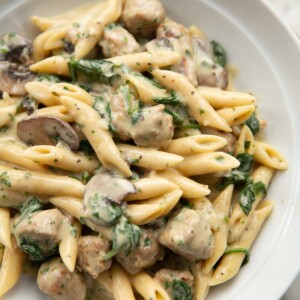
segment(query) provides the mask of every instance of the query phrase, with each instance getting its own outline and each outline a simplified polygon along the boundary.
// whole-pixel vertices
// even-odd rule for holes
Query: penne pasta
[[[248,93],[239,92],[235,91],[228,91],[217,88],[201,86],[197,88],[198,92],[216,109],[231,108],[235,107],[240,106],[255,104],[256,100],[256,98],[252,95]]]
[[[88,157],[83,154],[76,154],[64,147],[63,146],[59,147],[57,146],[44,145],[38,146],[31,147],[27,149],[23,152],[23,156],[39,164],[43,164],[52,166],[60,168],[66,170],[79,173],[85,171],[90,173],[94,173],[99,166],[98,160],[90,156]]]
[[[288,166],[287,162],[283,156],[273,147],[265,143],[261,142],[255,141],[254,160],[260,163],[275,169],[282,170],[284,170],[288,168]]]
[[[18,247],[16,242],[14,238],[12,238],[12,246],[11,248],[5,247],[2,262],[2,267],[0,273],[0,297],[1,297],[5,294],[11,289],[12,289],[19,279],[22,271],[22,267],[24,258],[24,254]]]
[[[158,175],[172,182],[178,186],[182,191],[183,193],[182,197],[187,198],[198,198],[209,195],[210,193],[209,187],[206,185],[201,184],[182,175],[176,171],[172,169],[166,169],[166,170],[159,172]]]
[[[265,201],[256,209],[250,222],[247,226],[247,230],[245,230],[239,240],[229,246],[228,250],[241,248],[249,250],[253,243],[256,237],[260,231],[263,224],[266,220],[271,212],[273,208],[273,202],[269,201]],[[236,275],[240,268],[244,259],[245,255],[244,253],[230,253],[225,255],[224,255],[221,261],[218,266],[214,272],[210,281],[210,286],[218,285],[227,281],[234,277]]]
[[[190,176],[206,174],[213,173],[226,170],[230,170],[239,166],[240,164],[238,160],[232,156],[226,153],[222,152],[209,152],[211,153],[206,153],[193,155],[185,157],[183,161],[174,168],[181,173],[186,176]]]
[[[255,110],[255,105],[244,105],[246,106],[241,106],[230,108],[224,108],[217,111],[220,116],[227,121],[227,123],[231,126],[237,126],[249,119]]]
[[[125,144],[117,144],[118,147],[124,159],[130,163],[134,165],[139,167],[144,168],[155,170],[163,170],[167,168],[176,166],[183,161],[182,157],[177,155],[161,151],[158,151],[155,149],[138,147]]]
[[[11,249],[12,245],[11,241],[10,224],[10,209],[8,208],[0,208],[0,243],[6,247]]]
[[[162,84],[166,86],[169,90],[175,90],[179,94],[184,105],[186,105],[188,111],[190,115],[196,119],[200,124],[206,126],[210,126],[227,132],[231,132],[231,129],[227,123],[211,106],[197,91],[193,85],[183,75],[170,71],[154,69],[152,73],[155,78]]]
[[[165,151],[169,152],[183,156],[186,156],[201,153],[210,152],[214,151],[223,147],[227,144],[227,140],[221,137],[213,135],[206,135],[198,135],[190,136],[172,140],[165,149]]]
[[[131,176],[132,174],[130,169],[126,163],[121,157],[120,153],[108,131],[106,122],[104,122],[96,111],[86,104],[75,99],[67,96],[62,96],[61,101],[66,107],[70,113],[74,118],[76,120],[77,124],[81,124],[82,130],[94,149],[99,159],[104,166],[108,169],[113,170],[117,170],[122,173],[127,177]]]

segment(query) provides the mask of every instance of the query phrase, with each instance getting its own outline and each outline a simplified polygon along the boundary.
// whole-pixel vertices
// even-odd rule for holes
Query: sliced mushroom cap
[[[111,226],[117,223],[119,219],[123,214],[123,208],[121,204],[122,201],[128,193],[134,193],[135,189],[132,183],[126,179],[115,177],[110,174],[106,173],[99,173],[92,178],[87,185],[85,190],[83,203],[84,205],[84,217],[94,223],[101,226]]]
[[[114,203],[121,204],[122,200],[130,193],[135,193],[136,191],[134,186],[129,180],[113,176],[111,173],[99,173],[93,176],[91,180],[88,183],[85,190],[84,198],[88,198],[92,196],[96,193],[100,193],[104,197]]]
[[[18,123],[17,127],[17,131],[18,137],[28,145],[55,145],[57,140],[61,140],[67,143],[70,147],[74,151],[78,150],[79,146],[79,141],[78,136],[74,129],[67,123],[56,117],[52,116],[44,116],[34,116],[28,117]]]
[[[30,72],[28,68],[11,62],[5,61],[0,61],[0,90],[6,92],[11,95],[19,96],[23,96],[27,94],[25,88],[25,84],[32,80],[36,76],[31,72]]]
[[[0,50],[1,48],[0,59],[2,61],[7,61],[17,63],[28,66],[28,65],[32,64],[32,55],[33,49],[32,42],[24,36],[13,32],[0,36]]]

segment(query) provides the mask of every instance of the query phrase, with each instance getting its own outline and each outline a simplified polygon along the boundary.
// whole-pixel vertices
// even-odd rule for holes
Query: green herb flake
[[[9,178],[8,173],[6,170],[4,173],[3,171],[0,175],[0,183],[1,183],[6,186],[9,187],[11,187],[12,186]]]

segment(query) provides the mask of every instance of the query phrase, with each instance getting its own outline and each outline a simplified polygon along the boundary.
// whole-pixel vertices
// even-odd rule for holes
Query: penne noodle
[[[234,204],[231,215],[229,221],[229,226],[230,234],[228,240],[229,244],[235,242],[240,237],[252,215],[255,209],[264,197],[264,193],[260,193],[255,196],[255,200],[252,204],[252,209],[248,216],[244,212],[241,207],[239,203]],[[268,188],[269,185],[274,174],[275,170],[266,166],[259,166],[254,172],[251,176],[252,182],[261,182]]]
[[[134,165],[143,168],[148,168],[154,170],[163,170],[167,168],[176,166],[183,161],[183,157],[174,154],[161,151],[158,151],[155,149],[138,147],[125,144],[117,144],[118,147],[124,159]]]
[[[74,118],[69,114],[65,106],[61,105],[55,105],[57,106],[52,106],[39,109],[35,110],[35,111],[32,115],[32,116],[36,115],[53,116],[58,118],[66,122],[70,123],[74,122]]]
[[[151,53],[147,52],[143,52],[118,56],[106,60],[110,61],[116,65],[119,66],[123,64],[136,71],[143,72],[148,71],[149,68],[154,67],[165,67],[170,65],[175,64],[179,61],[180,57],[178,53],[171,51],[161,51],[159,52]]]
[[[6,247],[11,249],[12,245],[11,241],[10,224],[10,209],[8,208],[0,208],[0,243]]]
[[[64,76],[68,76],[70,75],[68,67],[68,62],[66,58],[60,55],[52,56],[42,60],[41,61],[40,54],[36,54],[36,56],[35,63],[30,66],[30,70],[33,72],[47,74],[52,74]]]
[[[0,176],[1,178],[0,187],[7,187],[16,190],[24,192],[37,194],[48,195],[58,195],[67,196],[82,197],[84,190],[84,185],[79,181],[75,179],[65,176],[46,174],[37,172],[8,169],[0,165]]]
[[[172,191],[161,196],[158,196],[145,201],[141,201],[137,204],[128,204],[126,210],[126,214],[130,222],[137,225],[143,225],[151,222],[160,217],[162,217],[169,213],[173,209],[180,199],[182,195],[182,191],[178,190]]]
[[[123,299],[130,300],[135,300],[135,299],[131,285],[129,278],[127,274],[119,264],[114,263],[111,270],[112,279],[113,295],[115,300],[125,300]]]
[[[265,143],[256,141],[255,142],[254,159],[255,161],[275,169],[282,170],[284,170],[288,168],[288,166],[287,162],[283,156],[273,147]]]
[[[60,233],[61,241],[59,245],[59,252],[62,259],[64,263],[70,272],[72,272],[75,270],[78,248],[79,239],[81,235],[81,231],[82,227],[80,223],[76,220],[70,220],[63,222],[60,229]]]
[[[221,137],[214,135],[207,135],[201,134],[203,135],[198,135],[190,136],[172,140],[164,150],[167,152],[169,152],[183,156],[191,155],[196,154],[214,151],[223,147],[227,144],[227,140]]]
[[[235,91],[227,91],[217,88],[201,86],[197,88],[198,92],[216,109],[229,108],[240,106],[255,104],[256,100],[256,98],[252,95],[248,93],[239,92]]]
[[[237,126],[241,124],[251,117],[251,116],[255,110],[255,105],[244,105],[246,106],[241,106],[230,108],[224,108],[217,111],[218,114],[224,119],[225,119],[230,126]]]
[[[175,90],[179,94],[184,105],[186,106],[189,113],[199,124],[205,126],[209,126],[228,132],[232,131],[227,123],[211,106],[197,91],[195,87],[191,84],[185,76],[171,71],[154,69],[152,73],[155,78],[162,84],[166,86],[169,90]]]
[[[126,162],[122,158],[118,148],[116,146],[109,132],[108,131],[106,122],[102,120],[99,114],[92,108],[86,104],[77,100],[77,99],[65,96],[61,96],[61,101],[66,107],[77,123],[81,125],[81,129],[95,151],[97,156],[101,162],[107,169],[112,170],[116,170],[120,172],[127,177],[131,177],[132,173]]]
[[[145,272],[141,272],[131,277],[133,287],[144,299],[163,300],[171,300],[170,296],[168,294],[162,286],[154,279]]]
[[[187,198],[198,198],[209,195],[210,194],[210,190],[208,186],[206,185],[201,184],[182,175],[176,171],[172,169],[167,169],[163,171],[160,171],[158,174],[159,176],[168,180],[172,182],[178,186],[182,191],[183,193],[182,197]]]
[[[255,142],[254,137],[250,129],[247,125],[244,125],[241,130],[235,151],[235,155],[237,155],[243,153],[247,153],[253,155],[255,150]]]
[[[206,174],[218,172],[232,169],[237,167],[241,164],[237,159],[230,155],[226,153],[222,152],[209,152],[211,153],[206,153],[193,155],[185,157],[183,162],[182,162],[175,167],[175,169],[184,175],[189,177],[190,176]]]
[[[99,166],[99,161],[92,157],[87,157],[86,155],[77,153],[77,154],[71,151],[64,147],[46,145],[37,146],[31,147],[27,149],[23,153],[24,157],[28,158],[35,162],[60,168],[66,170],[79,173],[85,171],[90,173],[94,173]]]
[[[178,186],[171,182],[171,181],[158,177],[152,177],[150,178],[143,178],[133,182],[133,184],[136,190],[136,193],[128,195],[125,200],[127,201],[142,200],[143,200],[161,195],[162,195],[172,190],[178,189]],[[157,187],[154,190],[153,187]]]
[[[1,141],[0,144],[0,159],[17,165],[21,167],[29,170],[36,171],[47,172],[47,169],[41,164],[37,162],[24,157],[24,151],[27,149],[23,146],[13,141],[7,141],[3,143]]]
[[[12,238],[12,246],[11,248],[5,247],[2,262],[2,267],[0,273],[0,297],[1,297],[5,294],[11,289],[12,289],[19,279],[21,275],[23,263],[25,255],[24,254],[18,247],[16,242],[14,238]]]
[[[256,238],[261,229],[262,226],[268,217],[272,210],[274,205],[272,201],[265,201],[256,209],[249,224],[248,224],[246,229],[243,233],[239,240],[232,244],[230,246],[227,250],[233,249],[242,248],[249,250]],[[244,253],[231,253],[224,255],[221,261],[214,272],[210,281],[210,286],[218,285],[227,281],[234,277],[238,272],[241,266],[244,259],[245,255]]]

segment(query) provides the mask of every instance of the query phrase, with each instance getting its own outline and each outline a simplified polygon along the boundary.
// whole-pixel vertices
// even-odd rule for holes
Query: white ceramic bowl
[[[249,264],[242,268],[237,277],[228,283],[211,290],[208,299],[221,300],[246,300],[250,299],[267,300],[279,299],[297,274],[300,264],[300,239],[299,235],[300,223],[299,163],[300,149],[299,129],[300,95],[300,44],[293,32],[282,23],[270,7],[258,0],[163,0],[169,16],[188,26],[193,24],[198,26],[211,38],[220,42],[226,49],[231,63],[238,65],[239,69],[236,86],[239,90],[250,91],[257,96],[260,110],[268,125],[265,134],[266,141],[277,147],[288,160],[290,166],[288,171],[277,174],[270,188],[268,197],[277,203],[273,212],[251,250],[251,259]],[[11,31],[23,33],[33,37],[37,32],[30,23],[29,17],[34,14],[48,16],[62,12],[66,9],[87,2],[78,0],[53,0],[49,1],[29,0],[23,0],[16,3],[8,10],[0,13],[0,33]],[[17,286],[3,299],[26,300],[46,299],[38,290],[33,278],[24,276]]]

